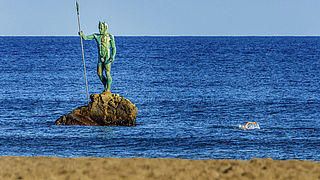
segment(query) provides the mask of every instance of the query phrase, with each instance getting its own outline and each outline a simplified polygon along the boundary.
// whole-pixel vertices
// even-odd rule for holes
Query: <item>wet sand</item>
[[[62,158],[40,157],[0,157],[0,179],[66,179],[132,179],[136,180],[151,179],[179,179],[183,180],[192,179],[279,179],[320,179],[320,162],[292,160],[281,161],[269,159],[255,159],[247,161],[235,160],[194,160],[172,159],[141,159],[137,158],[129,159],[101,158]]]

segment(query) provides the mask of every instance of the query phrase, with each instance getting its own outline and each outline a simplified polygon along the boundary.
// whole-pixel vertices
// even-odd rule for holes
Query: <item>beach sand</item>
[[[148,179],[179,179],[183,180],[192,179],[309,179],[320,179],[320,162],[292,160],[283,161],[268,159],[253,159],[248,161],[234,160],[194,160],[172,159],[141,159],[137,158],[127,159],[105,158],[62,158],[40,157],[0,157],[0,179],[66,179],[135,179],[139,180]]]

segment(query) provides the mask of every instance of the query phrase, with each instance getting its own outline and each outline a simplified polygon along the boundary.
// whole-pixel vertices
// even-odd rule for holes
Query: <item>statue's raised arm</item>
[[[85,36],[82,30],[81,32],[79,32],[80,37],[85,40],[93,40],[95,38],[94,34],[86,36],[86,34]]]

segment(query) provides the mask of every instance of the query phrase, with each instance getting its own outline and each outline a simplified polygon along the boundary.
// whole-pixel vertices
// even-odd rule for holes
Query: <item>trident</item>
[[[86,94],[88,103],[89,105],[89,100],[88,85],[87,77],[86,72],[86,66],[84,56],[84,50],[82,37],[80,35],[80,41],[82,53],[82,57],[84,72],[84,78],[86,85]],[[77,1],[76,2],[76,8],[77,12],[78,26],[79,32],[81,32],[80,23],[79,5]]]

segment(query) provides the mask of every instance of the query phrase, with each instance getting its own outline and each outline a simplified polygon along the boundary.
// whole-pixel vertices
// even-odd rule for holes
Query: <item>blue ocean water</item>
[[[75,108],[86,103],[85,87],[79,41],[79,37],[0,37],[0,105],[0,156],[12,156],[109,157],[186,158],[191,159],[244,159],[269,157],[275,159],[297,159],[320,160],[320,37],[116,37],[118,54],[112,68],[113,84],[112,91],[128,98],[138,106],[139,112],[137,119],[138,125],[134,127],[103,127],[59,126],[53,125],[56,119]],[[103,89],[96,74],[97,51],[95,41],[85,41],[85,53],[90,93],[100,93]],[[248,121],[256,121],[260,123],[261,130],[245,131],[238,129],[238,125]]]

